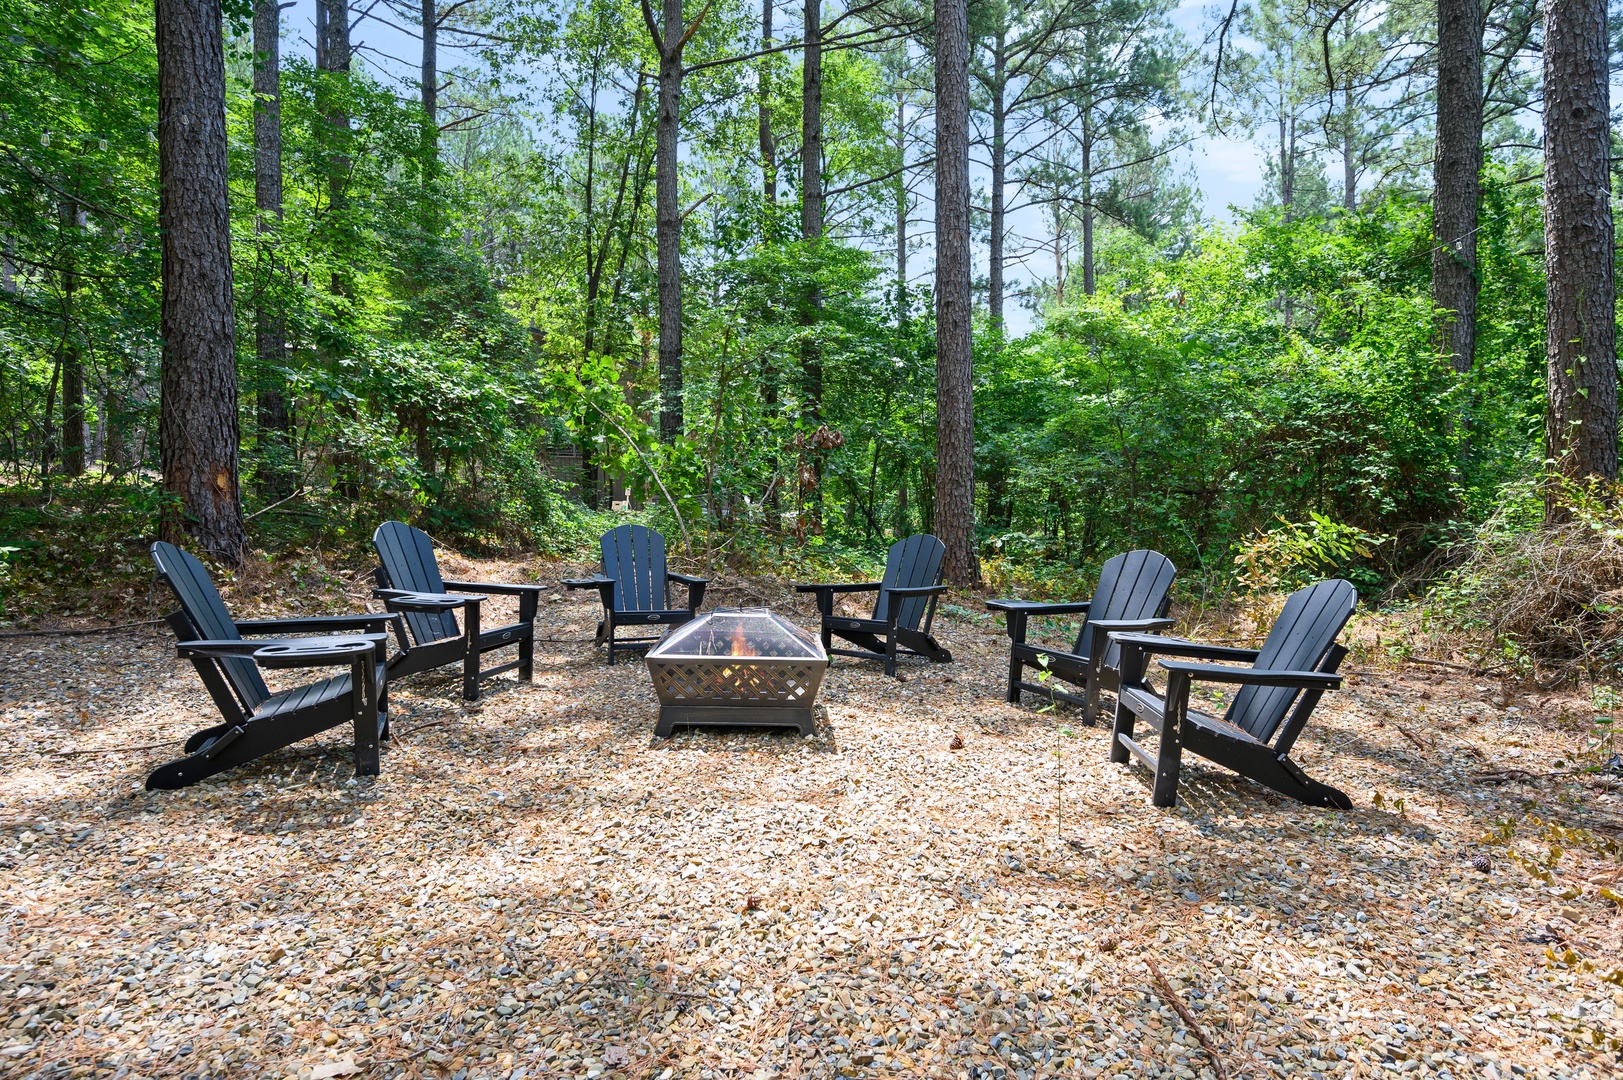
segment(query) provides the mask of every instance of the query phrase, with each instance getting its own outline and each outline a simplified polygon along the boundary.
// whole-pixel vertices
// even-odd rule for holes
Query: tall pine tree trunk
[[[975,541],[973,391],[971,308],[972,268],[970,241],[968,34],[966,0],[935,0],[936,195],[937,435],[933,526],[946,548],[942,572],[952,585],[973,586],[980,582]]]
[[[1609,200],[1609,120],[1607,0],[1547,0],[1544,52],[1545,181],[1545,229],[1547,289],[1547,387],[1546,452],[1558,476],[1617,478],[1618,454],[1613,223]],[[1546,504],[1547,517],[1559,517],[1555,485],[1550,486]]]
[[[660,56],[656,142],[656,232],[659,336],[658,355],[660,395],[660,439],[672,443],[683,431],[682,283],[680,260],[681,214],[679,204],[678,143],[682,70],[681,40],[684,30],[681,0],[664,0]]]
[[[348,93],[347,85],[340,89],[329,79],[325,85],[327,134],[332,148],[326,164],[331,227],[341,236],[347,229],[346,213],[348,172],[351,165],[347,154],[350,135],[350,117],[343,99]],[[316,0],[317,29],[316,60],[318,70],[336,75],[350,72],[351,63],[348,0]],[[346,297],[350,294],[349,276],[340,270],[334,270],[330,289],[335,296]]]
[[[776,204],[778,184],[777,177],[776,144],[771,125],[771,57],[763,57],[759,73],[758,134],[762,168],[764,197],[770,208]],[[761,14],[761,49],[771,48],[773,43],[773,0],[762,0]]]
[[[1091,121],[1091,106],[1083,111],[1081,140],[1083,196],[1081,231],[1083,290],[1085,295],[1093,295],[1096,290],[1094,262],[1094,209],[1092,199],[1092,155],[1094,139]]]
[[[1435,306],[1445,312],[1439,324],[1438,347],[1456,372],[1469,372],[1474,362],[1478,284],[1476,275],[1478,218],[1481,187],[1483,103],[1482,54],[1484,23],[1481,0],[1438,0],[1438,68],[1433,220],[1432,295]]]
[[[274,499],[291,495],[295,477],[291,447],[292,416],[282,373],[285,365],[285,323],[271,283],[280,270],[275,260],[276,237],[283,215],[282,147],[279,70],[280,13],[278,0],[256,0],[253,23],[255,59],[254,90],[256,108],[254,127],[256,228],[261,237],[262,256],[261,279],[255,295],[255,344],[259,384],[256,414],[260,454],[257,477],[262,495]]]
[[[1000,26],[994,44],[990,110],[992,126],[990,177],[989,310],[990,325],[995,339],[1001,337],[1004,324],[1004,275],[1005,189],[1007,166],[1005,98],[1006,94],[1006,28]]]
[[[347,191],[351,161],[349,156],[351,132],[347,101],[350,90],[346,76],[352,66],[348,0],[316,0],[316,65],[325,75],[317,92],[325,114],[327,149],[326,159],[328,204],[325,220],[328,244],[334,257],[329,289],[334,300],[334,319],[347,321],[352,315],[348,302],[354,296],[353,278],[346,268],[355,237],[348,207]],[[343,447],[334,454],[334,482],[339,495],[352,501],[362,497],[364,462],[356,451]],[[353,399],[340,398],[333,407],[342,423],[353,423],[358,417]],[[329,353],[326,358],[335,364],[341,359]]]
[[[86,224],[85,209],[73,199],[65,199],[59,208],[64,242],[61,281],[62,328],[59,361],[61,369],[63,422],[62,427],[61,463],[63,474],[72,477],[82,476],[86,465],[85,442],[86,419],[82,352],[74,308],[79,279],[76,270],[78,239]]]
[[[909,206],[906,175],[906,121],[905,98],[902,92],[898,91],[896,110],[896,142],[899,165],[903,166],[896,179],[895,206],[896,264],[896,298],[899,328],[905,328],[909,322],[908,275],[908,241],[907,237]]]
[[[810,244],[820,239],[823,231],[824,208],[822,182],[823,146],[821,105],[823,89],[820,0],[804,0],[804,46],[803,53],[801,219],[803,240]],[[820,344],[812,334],[806,334],[801,347],[803,422],[814,429],[822,422],[823,371]],[[815,326],[822,304],[820,291],[814,282],[805,298],[801,316],[802,325]]]
[[[437,237],[444,226],[436,199],[435,182],[439,172],[439,150],[437,37],[439,18],[435,0],[421,0],[422,55],[420,82],[421,105],[424,115],[419,152],[422,195],[422,227],[427,237]]]
[[[1342,143],[1344,178],[1344,188],[1343,209],[1349,214],[1356,212],[1356,185],[1357,179],[1353,90],[1350,81],[1344,91],[1344,109],[1342,121]]]
[[[438,77],[437,72],[437,39],[438,19],[435,0],[421,0],[422,53],[421,58],[421,105],[426,122],[423,135],[425,146],[437,144],[438,135],[437,116]]]
[[[158,131],[162,260],[160,452],[164,491],[174,498],[159,524],[162,537],[180,543],[188,531],[207,553],[230,565],[241,565],[246,542],[238,479],[239,436],[231,261],[222,10],[220,0],[156,0],[156,34],[159,69]]]

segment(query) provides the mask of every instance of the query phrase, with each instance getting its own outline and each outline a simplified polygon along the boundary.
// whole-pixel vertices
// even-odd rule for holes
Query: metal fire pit
[[[809,735],[816,729],[813,706],[829,663],[827,654],[816,637],[764,608],[713,610],[672,631],[645,655],[661,706],[656,735],[668,738],[676,725],[792,726]]]

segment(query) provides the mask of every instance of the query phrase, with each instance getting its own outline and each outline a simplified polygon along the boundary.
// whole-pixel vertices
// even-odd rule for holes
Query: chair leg
[[[372,676],[372,662],[369,656],[352,663],[353,734],[356,776],[377,776],[380,772],[379,745],[379,695]]]
[[[480,613],[478,604],[470,604],[466,609],[466,617],[464,627],[467,638],[463,667],[463,698],[468,701],[477,701],[480,695],[479,686],[480,653],[478,646],[480,631]]]
[[[1098,680],[1096,676],[1088,678],[1084,693],[1084,701],[1081,720],[1084,725],[1091,727],[1096,726],[1096,717],[1098,710]]]
[[[533,629],[532,633],[521,640],[518,647],[518,654],[519,666],[517,670],[518,677],[526,682],[533,682],[533,656],[534,652]]]
[[[1009,703],[1017,705],[1021,703],[1021,690],[1019,685],[1023,676],[1023,662],[1011,653],[1009,667],[1009,675],[1006,699]]]
[[[1166,698],[1166,710],[1160,733],[1152,792],[1152,805],[1165,808],[1176,806],[1182,751],[1182,729],[1187,709],[1190,684],[1187,674],[1175,671],[1169,674]]]
[[[1113,726],[1110,738],[1109,759],[1112,763],[1125,764],[1130,761],[1130,752],[1121,740],[1122,735],[1129,739],[1133,737],[1136,717],[1118,696]]]
[[[616,627],[611,616],[606,616],[606,624],[608,655],[608,666],[614,666],[616,649],[615,637]]]
[[[888,677],[896,678],[897,672],[896,658],[897,654],[897,638],[896,629],[893,624],[888,630],[886,641],[886,651],[885,672]]]

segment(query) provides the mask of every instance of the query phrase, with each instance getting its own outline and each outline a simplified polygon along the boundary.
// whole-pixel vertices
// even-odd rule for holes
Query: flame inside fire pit
[[[718,609],[674,630],[647,654],[647,664],[661,703],[661,718],[657,733],[665,737],[676,724],[793,725],[809,735],[815,728],[812,708],[829,661],[818,638],[771,611],[760,609]]]
[[[746,636],[744,622],[740,620],[734,630],[730,640],[732,655],[736,657],[752,657],[758,655],[757,650],[751,646]]]

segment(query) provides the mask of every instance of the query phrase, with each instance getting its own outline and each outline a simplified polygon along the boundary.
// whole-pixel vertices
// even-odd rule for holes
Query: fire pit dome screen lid
[[[765,608],[715,609],[672,631],[648,653],[649,658],[754,657],[778,659],[807,659],[825,661],[827,657],[818,640],[806,631]]]

